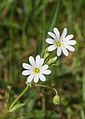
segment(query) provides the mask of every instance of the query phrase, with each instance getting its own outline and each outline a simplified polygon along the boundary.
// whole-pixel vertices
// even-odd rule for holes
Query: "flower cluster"
[[[60,56],[62,53],[66,56],[68,56],[68,51],[73,51],[71,52],[75,51],[74,47],[72,46],[76,44],[76,41],[71,38],[75,37],[71,34],[69,35],[67,35],[67,28],[64,28],[64,29],[61,35],[60,34],[59,30],[56,28],[55,29],[54,27],[53,32],[48,32],[48,33],[51,37],[52,38],[48,38],[47,37],[46,42],[51,45],[47,48],[48,50],[48,52],[50,52],[56,49],[57,49],[57,56]],[[27,82],[30,83],[34,80],[35,84],[36,83],[40,80],[39,79],[42,81],[46,81],[46,79],[44,75],[48,75],[51,74],[51,70],[47,69],[49,68],[48,64],[45,64],[44,59],[45,58],[41,58],[38,54],[35,59],[31,56],[30,55],[29,60],[30,64],[24,63],[22,64],[24,69],[25,69],[22,73],[22,75],[26,75],[27,76],[28,74]],[[50,60],[49,58],[48,60]]]

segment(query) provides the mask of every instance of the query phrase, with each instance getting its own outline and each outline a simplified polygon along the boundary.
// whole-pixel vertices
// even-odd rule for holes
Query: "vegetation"
[[[84,13],[85,7],[85,0],[0,0],[0,119],[85,119],[85,45],[84,41],[85,33],[84,34],[85,28],[85,17]],[[62,33],[63,27],[67,27],[69,31],[67,32],[74,34],[75,38],[77,42],[76,47],[76,51],[72,54],[70,53],[68,57],[63,56],[57,59],[56,65],[51,66],[53,73],[47,79],[46,84],[55,87],[57,90],[61,99],[61,103],[55,106],[52,101],[54,94],[50,90],[41,88],[33,88],[27,91],[24,96],[20,98],[19,103],[25,103],[25,105],[19,109],[12,113],[7,113],[7,108],[26,86],[25,82],[26,78],[21,75],[22,69],[22,63],[27,62],[29,55],[35,56],[38,54],[42,55],[44,50],[46,46],[45,38],[47,37],[47,32],[53,29],[54,26],[58,27]],[[41,84],[43,82],[38,82]]]

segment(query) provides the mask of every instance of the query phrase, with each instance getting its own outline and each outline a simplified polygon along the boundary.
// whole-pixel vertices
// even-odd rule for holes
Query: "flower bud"
[[[54,57],[50,59],[48,59],[50,60],[46,63],[50,65],[51,64],[55,62],[57,58],[58,57]]]
[[[44,59],[48,58],[49,54],[47,51],[44,55]]]
[[[60,100],[59,96],[57,95],[55,95],[53,99],[53,103],[56,105],[59,104]]]
[[[49,54],[47,49],[46,47],[44,55],[44,59],[48,58]]]

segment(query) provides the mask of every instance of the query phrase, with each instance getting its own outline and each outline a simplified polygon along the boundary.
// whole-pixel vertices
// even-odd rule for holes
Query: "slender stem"
[[[12,103],[9,108],[9,109],[13,108],[13,107],[17,102],[26,92],[29,88],[34,87],[40,87],[50,89],[54,91],[55,91],[56,95],[58,95],[58,94],[56,89],[49,86],[38,84],[30,85],[32,84],[27,84],[27,86],[25,88],[20,94]]]
[[[42,109],[44,113],[46,109],[45,102],[45,97],[43,95],[42,100]]]
[[[83,87],[82,85],[83,91],[83,95],[82,93],[83,97],[83,102],[85,107],[85,71],[83,69]]]
[[[57,96],[58,94],[58,93],[56,89],[52,87],[44,85],[39,84],[35,84],[34,87],[41,87],[53,90],[53,92],[54,90]]]
[[[81,112],[82,116],[82,119],[84,119],[85,117],[85,71],[83,67],[83,76],[82,89],[82,97],[83,103]]]
[[[15,100],[14,100],[9,109],[11,109],[16,103],[25,93],[28,89],[29,88],[31,87],[29,86],[28,84],[25,88]]]

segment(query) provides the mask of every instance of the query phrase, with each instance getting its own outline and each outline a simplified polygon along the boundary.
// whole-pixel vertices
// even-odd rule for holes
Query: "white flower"
[[[48,51],[52,51],[56,49],[57,49],[57,56],[60,56],[62,53],[66,56],[68,56],[68,50],[73,52],[74,51],[75,51],[74,47],[70,46],[73,45],[77,44],[76,43],[76,41],[74,40],[70,40],[75,36],[71,35],[73,34],[67,35],[67,28],[64,28],[63,32],[62,33],[60,37],[60,33],[58,29],[56,28],[54,28],[53,31],[55,33],[49,32],[47,33],[53,38],[47,38],[46,41],[48,44],[52,44],[48,47]]]
[[[39,79],[42,81],[46,81],[46,79],[44,75],[44,74],[48,75],[52,72],[49,70],[48,69],[48,65],[46,64],[44,64],[44,58],[40,58],[39,54],[38,56],[37,54],[36,59],[35,59],[31,56],[30,55],[29,60],[30,64],[24,63],[22,65],[24,69],[25,67],[25,69],[22,73],[22,75],[29,75],[27,79],[28,84],[29,83],[32,82],[33,78],[35,83],[36,83],[40,80]]]

